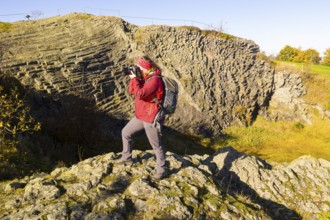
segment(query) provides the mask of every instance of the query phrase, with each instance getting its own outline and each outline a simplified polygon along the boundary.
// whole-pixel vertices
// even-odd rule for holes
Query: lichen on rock
[[[152,156],[152,151],[134,151],[135,163],[131,165],[122,165],[114,164],[115,153],[110,153],[90,158],[69,168],[59,168],[49,174],[45,173],[3,183],[0,183],[0,201],[5,206],[0,207],[0,219],[35,219],[39,218],[74,219],[112,218],[117,219],[132,219],[136,217],[148,219],[166,218],[183,219],[207,219],[220,217],[224,219],[242,218],[249,219],[278,219],[284,216],[288,218],[300,218],[307,215],[315,218],[319,215],[323,215],[329,210],[330,194],[329,188],[330,174],[330,166],[328,161],[305,156],[298,159],[289,164],[269,164],[265,161],[244,154],[236,151],[230,146],[219,150],[212,155],[190,155],[184,156],[167,152],[167,159],[169,166],[169,176],[159,181],[153,181],[151,173],[144,170],[155,170],[155,160]],[[206,166],[210,172],[200,169],[201,165]],[[98,172],[93,172],[93,166],[98,168]],[[79,176],[80,171],[83,175]]]

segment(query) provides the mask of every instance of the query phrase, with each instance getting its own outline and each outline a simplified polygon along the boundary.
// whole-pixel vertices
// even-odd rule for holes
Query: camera
[[[126,75],[130,75],[131,73],[131,71],[139,78],[141,79],[142,78],[142,74],[140,69],[139,67],[135,65],[130,65],[132,66],[127,66],[129,67],[125,66],[123,67],[122,72]]]

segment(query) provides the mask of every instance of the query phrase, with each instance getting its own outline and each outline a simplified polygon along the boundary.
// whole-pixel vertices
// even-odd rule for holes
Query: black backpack
[[[154,101],[160,105],[164,114],[170,114],[174,113],[176,108],[178,96],[178,85],[176,81],[170,78],[163,76],[159,76],[161,79],[163,83],[164,88],[163,101],[162,105],[156,97],[153,98]]]

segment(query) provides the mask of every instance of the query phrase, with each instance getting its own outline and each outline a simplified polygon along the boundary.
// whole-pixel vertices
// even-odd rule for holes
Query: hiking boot
[[[126,159],[120,158],[116,160],[115,159],[114,164],[120,165],[124,164],[122,165],[129,165],[133,164],[133,159]]]

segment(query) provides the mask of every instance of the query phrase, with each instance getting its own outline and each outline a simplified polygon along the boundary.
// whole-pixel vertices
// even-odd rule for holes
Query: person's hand
[[[133,71],[130,71],[131,74],[128,76],[132,79],[136,77],[136,76]]]

